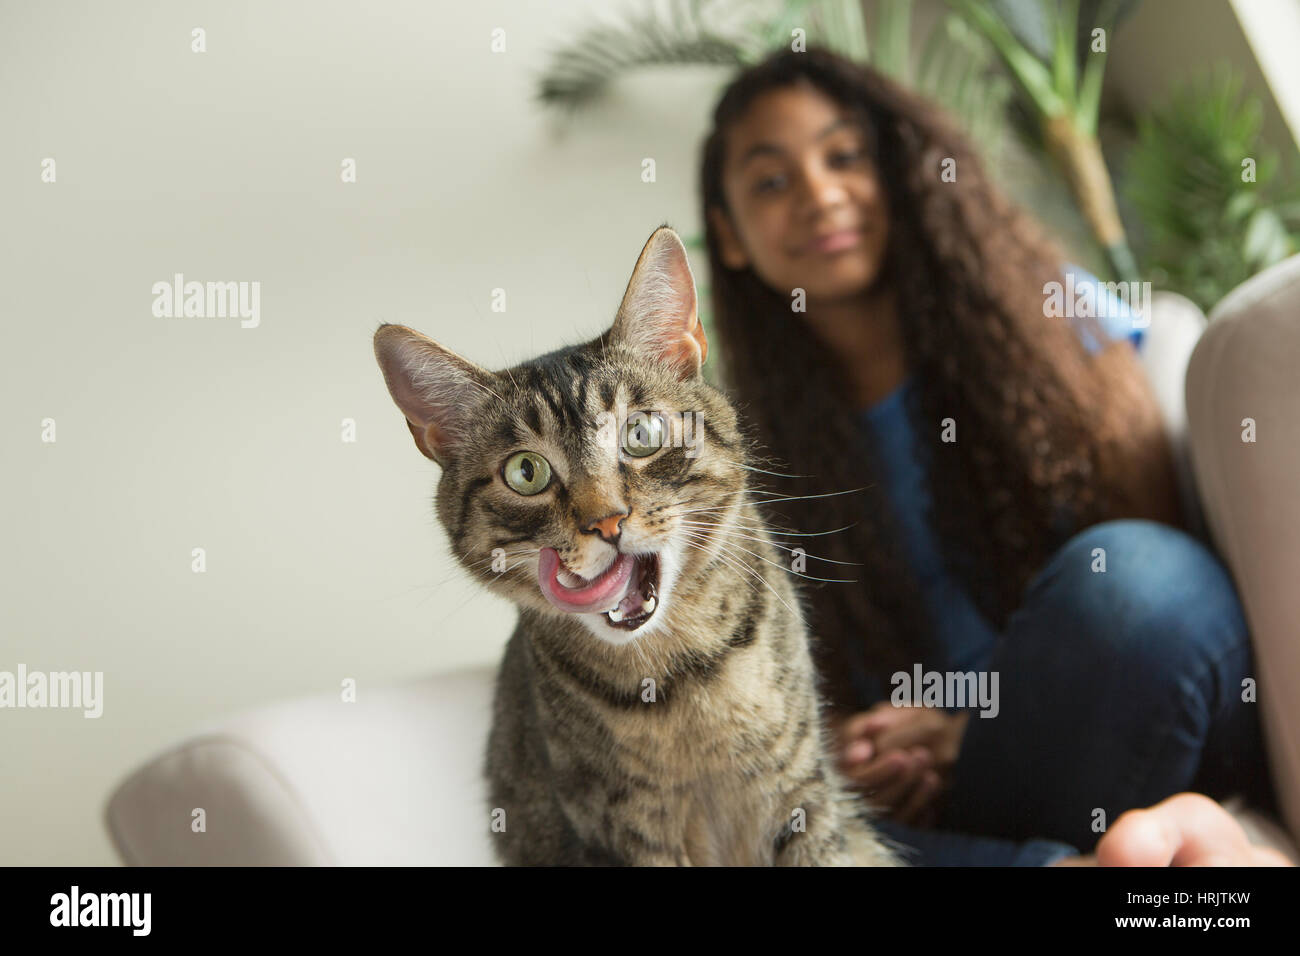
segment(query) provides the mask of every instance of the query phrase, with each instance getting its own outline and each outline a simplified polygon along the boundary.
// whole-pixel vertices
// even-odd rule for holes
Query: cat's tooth
[[[607,613],[611,621],[620,622],[623,618],[623,613],[620,607],[616,607]]]
[[[653,594],[644,600],[641,608],[643,612],[648,613],[653,612],[656,606],[656,597]]]

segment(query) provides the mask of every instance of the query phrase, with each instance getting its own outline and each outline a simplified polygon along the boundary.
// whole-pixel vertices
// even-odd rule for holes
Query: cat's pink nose
[[[618,537],[621,532],[620,525],[623,520],[628,517],[628,513],[615,513],[591,522],[585,527],[585,531],[598,533],[605,541],[611,541]]]

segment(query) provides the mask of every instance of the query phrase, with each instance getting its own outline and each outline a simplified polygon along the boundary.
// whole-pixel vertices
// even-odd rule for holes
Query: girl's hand
[[[1221,805],[1204,794],[1180,792],[1148,808],[1128,810],[1115,820],[1097,844],[1094,853],[1057,860],[1051,866],[1294,866],[1279,850],[1253,843],[1241,824]]]
[[[938,708],[906,706],[895,706],[883,700],[867,711],[854,715],[838,724],[844,756],[850,766],[872,756],[901,748],[923,747],[930,751],[937,767],[947,770],[955,763],[969,715],[968,710],[952,714]]]
[[[889,816],[901,822],[922,825],[932,823],[936,812],[935,799],[947,783],[969,716],[968,711],[952,715],[940,709],[920,707],[896,707],[886,700],[866,711],[846,717],[832,716],[831,722],[835,735],[839,769],[854,788],[862,790],[875,805],[890,810]]]

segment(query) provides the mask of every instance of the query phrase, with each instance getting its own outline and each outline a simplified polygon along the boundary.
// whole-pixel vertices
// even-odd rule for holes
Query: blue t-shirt
[[[866,439],[875,441],[885,491],[902,533],[905,551],[931,615],[938,644],[945,654],[947,671],[978,671],[986,669],[998,636],[960,584],[944,568],[938,539],[926,519],[926,496],[923,466],[914,453],[912,429],[905,410],[905,396],[917,385],[911,374],[894,391],[860,413]],[[1077,267],[1070,267],[1075,291],[1090,283],[1096,305],[1097,317],[1108,336],[1114,339],[1128,337],[1139,349],[1144,335],[1134,314],[1122,300],[1110,294],[1095,276]],[[852,678],[862,708],[888,697],[894,688],[888,680],[868,673],[863,660],[851,658]],[[1088,352],[1095,353],[1103,346],[1077,320],[1072,322]],[[937,666],[925,661],[926,670]]]

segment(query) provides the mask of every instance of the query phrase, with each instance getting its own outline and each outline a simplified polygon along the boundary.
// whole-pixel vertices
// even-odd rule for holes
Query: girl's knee
[[[1161,664],[1172,655],[1185,660],[1195,656],[1197,649],[1220,657],[1232,645],[1247,641],[1245,622],[1231,577],[1220,561],[1195,538],[1175,528],[1144,519],[1121,519],[1095,524],[1076,533],[1050,559],[1026,592],[1026,607],[1069,630],[1074,638],[1094,644],[1097,653],[1139,658],[1135,663]]]

